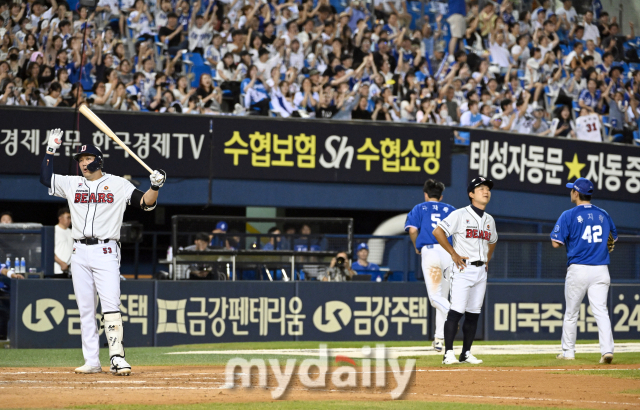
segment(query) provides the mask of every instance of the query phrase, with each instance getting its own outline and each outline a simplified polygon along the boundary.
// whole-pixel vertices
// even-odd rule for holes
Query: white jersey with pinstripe
[[[468,257],[469,262],[474,262],[478,261],[487,262],[487,257],[490,244],[496,243],[498,239],[498,235],[495,223],[494,218],[485,211],[481,217],[469,206],[454,211],[437,224],[444,231],[447,236],[453,238],[452,246],[458,255]]]
[[[74,239],[93,238],[104,240],[112,239],[119,240],[123,217],[126,207],[130,202],[131,196],[135,189],[134,185],[124,178],[109,174],[104,174],[99,180],[91,181],[82,176],[66,176],[53,174],[49,194],[67,199],[72,221],[72,235]]]

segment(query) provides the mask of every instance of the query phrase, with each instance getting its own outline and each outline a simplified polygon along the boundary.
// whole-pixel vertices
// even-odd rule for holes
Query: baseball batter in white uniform
[[[613,359],[614,343],[607,303],[610,280],[608,268],[610,261],[609,253],[613,250],[617,235],[616,227],[607,212],[590,203],[594,184],[586,178],[579,178],[573,183],[565,185],[571,189],[571,200],[577,206],[564,212],[558,220],[550,237],[554,249],[566,245],[567,257],[567,272],[565,286],[566,309],[563,323],[562,344],[563,353],[559,354],[557,359],[575,360],[575,347],[577,335],[577,323],[581,303],[586,293],[597,324],[601,353],[600,363],[611,363]]]
[[[47,151],[41,167],[41,183],[49,188],[49,194],[67,199],[71,215],[74,244],[71,261],[73,286],[80,314],[82,346],[85,364],[74,371],[78,374],[102,373],[99,358],[99,338],[95,315],[97,305],[96,292],[100,298],[105,332],[109,346],[110,370],[114,375],[130,375],[131,367],[125,359],[122,319],[120,313],[120,255],[119,239],[123,216],[126,206],[131,205],[149,212],[155,208],[159,190],[166,178],[164,171],[155,171],[151,176],[151,187],[145,194],[138,190],[128,181],[120,177],[103,173],[103,155],[97,147],[90,145],[83,145],[78,153],[73,155],[82,172],[82,176],[66,176],[53,174],[53,160],[55,152],[60,146],[63,133],[59,128],[50,132]]]
[[[481,176],[472,180],[468,186],[468,194],[471,205],[453,212],[439,223],[433,233],[439,244],[450,254],[453,261],[451,279],[451,304],[444,327],[445,349],[443,364],[467,363],[479,364],[483,361],[476,358],[470,352],[483,302],[486,288],[488,264],[494,252],[498,238],[494,218],[484,211],[491,198],[492,181]],[[453,350],[453,342],[458,329],[458,322],[465,315],[463,326],[463,347],[458,361]],[[453,237],[453,246],[448,242],[447,237]]]
[[[445,271],[451,269],[452,261],[450,256],[438,243],[432,233],[439,222],[456,209],[452,206],[442,202],[442,194],[445,188],[443,183],[430,179],[425,182],[423,190],[424,192],[425,202],[416,205],[408,215],[405,224],[405,231],[408,231],[417,253],[421,255],[423,273],[429,299],[432,305],[436,310],[436,325],[433,346],[436,351],[442,351],[444,340],[444,325],[450,306],[448,298],[449,294],[449,282],[446,278]]]

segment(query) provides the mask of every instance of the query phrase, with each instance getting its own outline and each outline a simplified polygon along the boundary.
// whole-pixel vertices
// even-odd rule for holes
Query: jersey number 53
[[[593,226],[587,225],[581,239],[585,240],[589,243],[597,243],[602,242],[602,226],[598,225]]]

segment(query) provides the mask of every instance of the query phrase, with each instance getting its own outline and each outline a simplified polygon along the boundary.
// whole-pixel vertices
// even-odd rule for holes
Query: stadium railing
[[[522,221],[496,218],[501,230],[499,243],[489,269],[489,280],[504,282],[532,281],[543,282],[563,281],[566,273],[566,249],[552,249],[548,234],[553,228],[553,222]],[[353,235],[354,245],[361,242],[371,243],[370,239],[383,240],[384,250],[381,256],[376,259],[372,248],[369,261],[380,265],[383,270],[379,272],[362,272],[372,275],[372,280],[393,281],[413,281],[422,280],[420,257],[416,255],[408,235],[388,236]],[[165,260],[166,250],[170,243],[171,231],[159,232],[144,232],[142,242],[134,247],[124,248],[122,273],[130,277],[155,278],[158,271],[166,269],[159,262]],[[612,282],[627,282],[640,280],[640,232],[621,230],[620,238],[611,256],[610,273]],[[268,280],[265,274],[257,279]]]

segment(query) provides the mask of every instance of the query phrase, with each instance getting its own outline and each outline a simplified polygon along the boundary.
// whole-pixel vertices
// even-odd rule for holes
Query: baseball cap
[[[483,177],[478,177],[471,180],[468,186],[467,192],[469,193],[473,192],[476,187],[481,185],[485,185],[489,187],[490,191],[492,189],[494,184],[493,181],[487,178]]]
[[[501,114],[495,114],[491,119],[491,121],[502,120],[502,118]]]
[[[593,195],[593,183],[589,180],[585,178],[579,178],[572,183],[567,183],[565,187],[576,190],[579,193],[585,195]]]
[[[320,74],[318,70],[314,69],[313,69],[309,72],[309,76],[318,75]]]
[[[358,244],[357,248],[357,252],[363,249],[369,250],[369,248],[367,244],[363,242],[363,243]]]
[[[334,72],[337,73],[341,71],[345,71],[345,69],[342,65],[338,65],[334,68]]]
[[[227,223],[223,221],[219,221],[216,226],[217,231],[218,230],[221,230],[226,232],[228,228],[228,224]]]

